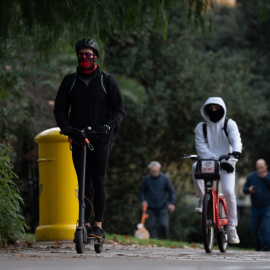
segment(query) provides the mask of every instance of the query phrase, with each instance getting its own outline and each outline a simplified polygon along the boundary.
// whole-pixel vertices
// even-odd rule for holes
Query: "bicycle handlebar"
[[[233,154],[230,153],[226,155],[222,155],[218,157],[220,158],[213,157],[210,159],[216,159],[220,161],[224,159],[227,160],[232,157],[234,157]],[[199,160],[204,159],[206,158],[201,158],[200,156],[193,154],[195,155],[185,154],[184,154],[183,158],[189,158],[193,160]]]
[[[189,158],[193,160],[198,160],[200,157],[199,156],[194,154],[194,155],[185,154],[183,157],[184,158]]]

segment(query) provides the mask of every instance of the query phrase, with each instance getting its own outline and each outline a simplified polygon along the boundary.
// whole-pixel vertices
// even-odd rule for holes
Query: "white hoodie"
[[[226,106],[222,98],[218,97],[209,97],[201,108],[201,114],[206,121],[207,131],[207,142],[203,132],[203,122],[201,122],[196,126],[195,131],[195,143],[197,154],[203,158],[219,157],[220,155],[224,155],[233,152],[233,151],[242,152],[242,146],[240,134],[237,126],[236,122],[229,118],[227,125],[228,138],[223,128],[226,115]],[[223,107],[224,111],[224,115],[219,121],[215,123],[211,122],[210,118],[205,112],[205,107],[210,104],[217,104]]]

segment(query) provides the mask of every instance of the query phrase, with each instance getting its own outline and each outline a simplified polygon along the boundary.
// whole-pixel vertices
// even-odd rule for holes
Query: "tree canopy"
[[[49,1],[27,0],[16,0],[12,1],[2,1],[0,5],[0,36],[2,40],[7,39],[19,39],[28,36],[33,37],[38,49],[45,49],[51,46],[60,39],[63,39],[69,36],[77,39],[86,36],[105,38],[108,32],[112,26],[117,29],[128,30],[132,28],[139,28],[144,22],[145,18],[151,14],[156,26],[161,26],[164,36],[166,35],[166,31],[168,20],[167,9],[174,4],[174,0],[150,0],[146,1],[134,0],[121,0],[112,2],[107,0],[90,0],[86,1],[70,0],[61,1],[59,0]]]
[[[63,76],[74,71],[77,63],[73,44],[79,39],[86,36],[96,37],[102,40],[105,51],[103,55],[105,61],[99,61],[99,65],[117,78],[124,96],[127,115],[117,136],[111,156],[108,172],[108,202],[109,208],[106,215],[107,230],[112,232],[116,230],[129,234],[140,214],[139,191],[143,175],[147,173],[147,165],[150,159],[158,159],[162,164],[163,171],[170,174],[176,189],[180,201],[184,192],[192,192],[192,184],[190,180],[190,163],[183,163],[181,157],[183,153],[191,153],[195,152],[193,130],[197,122],[201,120],[199,109],[208,96],[215,95],[223,97],[228,108],[228,116],[238,123],[244,145],[243,156],[239,162],[238,173],[245,174],[251,169],[256,158],[262,157],[267,159],[270,153],[268,135],[270,131],[269,110],[269,37],[270,21],[266,18],[262,24],[258,18],[263,3],[268,1],[237,1],[242,5],[234,8],[218,7],[213,10],[204,8],[211,5],[213,1],[201,0],[182,0],[116,1],[77,1],[73,0],[59,1],[15,0],[10,3],[0,2],[0,9],[0,30],[1,43],[0,60],[0,136],[14,146],[13,158],[21,189],[26,203],[24,212],[34,229],[36,215],[33,211],[33,205],[37,205],[38,195],[31,201],[32,194],[38,194],[37,147],[32,138],[39,132],[55,125],[52,111],[55,94]],[[196,234],[183,219],[189,215],[179,206],[176,211],[175,227],[186,226],[184,230],[175,230],[173,238],[188,239]],[[201,25],[212,27],[211,32],[190,31],[189,19],[192,26]],[[39,56],[49,48],[53,49],[47,53],[48,61]],[[206,13],[212,21],[199,17]],[[190,230],[186,235],[178,233]]]
[[[162,165],[162,170],[168,173],[172,179],[180,201],[184,192],[192,192],[190,169],[191,164],[182,160],[183,153],[195,153],[193,131],[197,123],[203,120],[200,114],[200,109],[202,105],[209,96],[219,96],[223,98],[227,107],[227,116],[235,120],[239,127],[243,144],[243,156],[239,162],[237,169],[238,175],[245,176],[253,169],[256,159],[260,157],[268,158],[269,154],[269,145],[266,140],[266,135],[269,130],[269,113],[268,74],[265,73],[267,54],[261,55],[262,48],[268,45],[263,42],[268,36],[266,30],[269,20],[260,25],[258,21],[255,25],[258,32],[256,47],[249,35],[254,32],[254,25],[249,25],[250,19],[249,13],[256,14],[256,9],[251,4],[244,13],[241,9],[233,9],[222,7],[215,11],[213,18],[214,27],[212,32],[208,35],[187,32],[185,22],[185,13],[180,3],[175,9],[171,10],[167,41],[164,40],[159,32],[154,30],[151,20],[146,22],[143,30],[139,32],[112,31],[106,45],[105,64],[113,74],[120,74],[135,79],[144,87],[146,96],[144,102],[139,105],[126,100],[126,107],[127,115],[123,122],[117,142],[122,148],[112,152],[111,160],[116,166],[108,171],[109,190],[113,190],[113,194],[110,194],[109,203],[114,206],[107,217],[111,224],[115,223],[110,217],[120,219],[119,212],[124,211],[136,203],[136,194],[132,193],[126,194],[126,190],[137,190],[138,195],[143,173],[147,173],[147,165],[150,160],[159,160]],[[174,237],[182,237],[175,230]],[[117,200],[121,193],[123,200]],[[128,231],[128,223],[123,229]],[[129,211],[132,220],[133,213]],[[179,227],[175,223],[172,227]],[[114,210],[118,213],[111,214]]]

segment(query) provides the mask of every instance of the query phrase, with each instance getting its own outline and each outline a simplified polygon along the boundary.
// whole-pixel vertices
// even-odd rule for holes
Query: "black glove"
[[[233,154],[236,159],[240,159],[241,155],[241,153],[236,151],[234,151]]]
[[[71,136],[73,132],[73,130],[71,126],[67,126],[61,129],[61,130],[63,134],[67,136]]]
[[[230,164],[226,162],[222,162],[221,165],[221,169],[225,170],[229,173],[235,172],[234,171],[234,167]]]
[[[98,126],[97,128],[97,132],[99,133],[103,133],[108,134],[109,133],[111,128],[110,127],[110,126],[106,124],[102,126]]]

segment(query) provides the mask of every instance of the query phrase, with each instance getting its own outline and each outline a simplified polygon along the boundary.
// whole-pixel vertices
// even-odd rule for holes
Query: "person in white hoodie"
[[[198,155],[203,158],[210,158],[215,157],[217,158],[221,155],[225,155],[232,152],[235,157],[228,160],[223,160],[221,163],[221,172],[220,170],[222,189],[226,202],[228,218],[228,233],[229,243],[233,244],[237,244],[241,243],[237,234],[236,227],[238,224],[236,199],[235,190],[235,166],[238,160],[241,156],[242,146],[240,134],[236,122],[231,119],[228,120],[226,130],[224,130],[224,125],[226,117],[226,106],[222,98],[218,97],[209,97],[201,108],[201,114],[206,121],[198,123],[195,129],[195,145]],[[204,193],[204,181],[196,179],[194,175],[196,164],[195,162],[192,167],[192,175],[195,186],[196,196],[199,198],[198,205],[195,209],[195,212],[200,213],[202,212],[202,205]],[[206,123],[206,132],[204,132],[203,127],[204,123]]]

